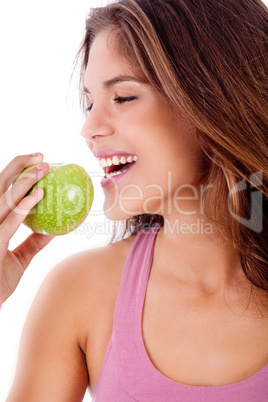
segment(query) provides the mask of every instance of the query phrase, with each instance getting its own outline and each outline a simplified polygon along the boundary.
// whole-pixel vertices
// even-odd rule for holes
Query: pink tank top
[[[208,387],[190,386],[176,382],[166,377],[155,368],[147,355],[142,336],[142,313],[148,279],[150,271],[156,234],[158,230],[158,226],[140,231],[137,235],[127,258],[122,278],[116,304],[112,335],[108,345],[98,380],[94,390],[93,397],[93,402],[128,402],[132,401],[147,402],[171,402],[175,401],[188,402],[268,402],[268,365],[246,380],[228,385]]]

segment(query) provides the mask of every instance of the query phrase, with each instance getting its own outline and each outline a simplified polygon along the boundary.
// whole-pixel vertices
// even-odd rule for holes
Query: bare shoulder
[[[114,285],[116,286],[121,277],[127,256],[129,252],[134,239],[134,235],[128,238],[112,244],[109,244],[103,247],[83,251],[65,259],[52,269],[45,279],[39,291],[47,299],[51,297],[55,301],[61,299],[68,305],[70,302],[69,308],[81,307],[80,302],[84,304],[87,300],[92,303],[94,297],[99,298],[101,294],[105,295]]]
[[[58,321],[59,315],[65,326],[68,322],[76,333],[74,334],[82,350],[86,350],[86,346],[90,335],[94,336],[92,328],[98,328],[104,322],[110,325],[112,321],[117,295],[126,259],[134,239],[134,235],[116,243],[106,245],[106,246],[81,252],[70,257],[63,261],[50,271],[40,288],[37,298],[34,304],[39,311],[42,306],[51,312],[50,317],[54,315],[54,319]]]
[[[118,272],[120,274],[124,265],[134,239],[134,235],[128,238],[115,243],[104,246],[99,248],[87,250],[76,254],[64,260],[53,269],[48,276],[47,280],[55,283],[56,286],[62,285],[62,291],[66,286],[66,290],[69,286],[74,290],[74,283],[80,294],[83,288],[86,287],[87,291],[93,292],[96,286],[107,286],[107,280],[117,276]]]

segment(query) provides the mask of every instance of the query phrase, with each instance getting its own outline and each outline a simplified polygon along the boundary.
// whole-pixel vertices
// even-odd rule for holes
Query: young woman
[[[87,22],[85,38],[81,49],[83,94],[87,107],[87,115],[82,133],[89,147],[104,169],[103,187],[105,195],[104,210],[109,219],[126,224],[121,239],[103,248],[73,256],[50,273],[41,288],[27,318],[22,338],[17,371],[7,402],[81,401],[88,385],[93,393],[93,401],[139,401],[143,402],[184,401],[266,401],[268,396],[268,284],[267,253],[265,237],[267,190],[267,36],[268,14],[263,2],[256,0],[123,0],[93,11]],[[12,176],[26,166],[42,159],[40,155],[16,158],[1,175],[2,188],[1,249],[2,272],[7,272],[5,300],[20,278],[16,267],[26,267],[32,256],[51,239],[34,235],[12,255],[7,249],[8,241],[23,219],[4,207],[5,191]],[[43,194],[29,196],[20,201],[32,184],[18,181],[14,188],[16,203],[29,210]],[[44,163],[39,166],[39,178],[48,172]]]

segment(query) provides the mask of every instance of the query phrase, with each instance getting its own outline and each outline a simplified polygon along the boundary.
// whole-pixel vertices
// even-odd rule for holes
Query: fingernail
[[[36,153],[32,153],[31,156],[34,157],[38,157],[42,156],[42,154],[38,152]]]
[[[40,171],[45,169],[46,165],[44,162],[41,163],[37,165],[37,170],[39,170]]]

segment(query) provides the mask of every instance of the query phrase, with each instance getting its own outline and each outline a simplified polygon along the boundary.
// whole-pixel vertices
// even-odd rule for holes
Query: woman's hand
[[[52,240],[53,236],[49,236],[33,233],[13,251],[8,250],[9,242],[11,238],[15,233],[31,209],[40,201],[43,196],[43,189],[39,188],[29,195],[25,196],[30,189],[34,184],[48,173],[49,167],[47,163],[42,163],[43,155],[38,153],[38,154],[18,156],[9,163],[0,174],[0,306],[15,290],[25,270],[34,256]],[[10,188],[10,186],[18,176],[25,168],[37,164],[37,165],[28,171],[24,176],[19,178]]]

